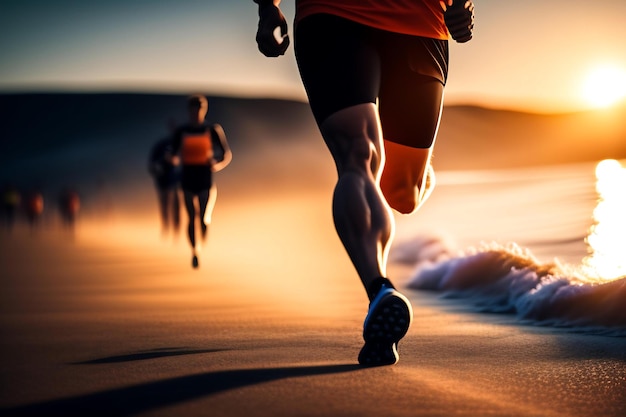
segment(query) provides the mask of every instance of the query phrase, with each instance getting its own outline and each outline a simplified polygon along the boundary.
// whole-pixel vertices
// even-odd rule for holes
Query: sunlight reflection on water
[[[603,160],[596,166],[596,189],[598,193],[598,203],[593,213],[594,224],[590,229],[586,240],[590,254],[583,261],[583,267],[588,275],[606,280],[612,280],[626,276],[626,169],[617,160]]]

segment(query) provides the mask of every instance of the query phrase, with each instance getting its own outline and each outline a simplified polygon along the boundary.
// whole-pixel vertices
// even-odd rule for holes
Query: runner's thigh
[[[380,56],[371,41],[370,28],[342,18],[325,14],[318,14],[303,19],[297,26],[295,40],[295,53],[301,77],[309,99],[310,106],[318,124],[321,125],[326,118],[338,111],[356,105],[366,103],[375,103],[378,95],[380,74]]]
[[[380,40],[381,44],[379,49],[382,55],[381,84],[379,98],[379,109],[384,138],[389,141],[416,148],[428,148],[432,146],[436,135],[442,108],[444,87],[447,77],[448,52],[447,41],[387,33]]]

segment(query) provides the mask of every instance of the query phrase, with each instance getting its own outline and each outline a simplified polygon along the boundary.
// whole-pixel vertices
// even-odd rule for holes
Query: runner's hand
[[[464,43],[472,39],[472,35],[474,26],[474,3],[470,0],[445,0],[445,6],[444,19],[447,27],[453,39],[460,43]]]
[[[259,20],[256,40],[259,51],[268,57],[277,57],[284,54],[290,43],[286,19],[278,7],[272,4],[259,5]],[[278,27],[280,30],[281,39],[277,39],[274,33]]]

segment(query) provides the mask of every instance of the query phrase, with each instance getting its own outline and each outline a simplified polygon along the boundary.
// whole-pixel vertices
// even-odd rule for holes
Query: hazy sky
[[[0,4],[0,91],[19,91],[45,89],[68,89],[186,92],[200,91],[219,94],[304,98],[292,50],[284,57],[276,59],[265,58],[257,51],[254,39],[257,19],[256,6],[251,0],[81,0],[3,0]],[[580,97],[585,77],[596,66],[608,64],[626,72],[626,0],[476,0],[476,29],[474,38],[469,44],[451,46],[451,67],[446,96],[449,103],[468,102],[497,106],[553,111],[579,109],[589,105]],[[290,22],[293,18],[293,0],[283,0],[282,8]]]

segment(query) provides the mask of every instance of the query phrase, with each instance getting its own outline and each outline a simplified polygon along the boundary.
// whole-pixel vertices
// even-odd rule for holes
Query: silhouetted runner
[[[189,220],[188,229],[188,236],[192,251],[192,266],[196,269],[199,265],[196,236],[196,221],[199,221],[203,239],[206,239],[208,228],[215,199],[216,188],[213,182],[213,173],[221,170],[230,163],[232,156],[224,131],[219,124],[204,122],[208,111],[208,102],[205,96],[195,95],[188,98],[188,109],[189,121],[174,132],[172,149],[176,161],[182,166],[181,179],[181,187],[183,191],[185,205]]]
[[[180,169],[174,162],[172,157],[173,151],[173,133],[176,127],[174,120],[169,121],[170,134],[161,139],[154,144],[149,155],[148,170],[153,178],[157,194],[161,224],[161,228],[163,235],[171,229],[176,233],[180,227],[180,199],[179,195]]]
[[[62,223],[65,228],[73,230],[81,206],[78,192],[70,188],[64,188],[59,195],[58,205],[59,213],[61,217]]]
[[[28,222],[33,230],[39,226],[40,220],[44,210],[44,198],[41,192],[35,190],[28,193],[24,202],[24,211]]]
[[[333,214],[337,232],[365,288],[370,304],[363,331],[365,343],[358,358],[360,364],[370,366],[395,364],[398,360],[397,343],[408,331],[412,318],[412,308],[407,298],[395,289],[386,272],[388,252],[395,228],[390,207],[402,213],[413,213],[427,199],[435,183],[430,161],[443,104],[443,93],[448,71],[448,39],[450,35],[461,43],[472,38],[474,6],[471,1],[408,0],[296,0],[295,29],[295,53],[300,73],[314,117],[336,164],[338,179],[333,196]],[[289,45],[286,19],[278,7],[280,0],[254,0],[259,6],[259,20],[256,38],[259,50],[266,56],[275,57],[283,55]],[[274,36],[277,28],[281,36]]]

